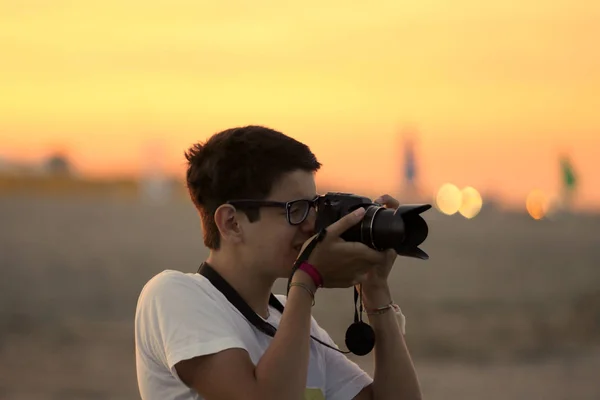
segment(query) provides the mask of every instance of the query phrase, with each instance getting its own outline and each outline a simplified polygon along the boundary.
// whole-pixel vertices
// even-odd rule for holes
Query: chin
[[[290,276],[292,268],[299,254],[300,253],[298,253],[286,258],[286,260],[281,263],[282,267],[278,272],[279,278],[283,278],[288,279]]]
[[[290,277],[291,270],[289,271],[281,272],[278,276],[277,278],[279,279],[283,279],[287,281]]]

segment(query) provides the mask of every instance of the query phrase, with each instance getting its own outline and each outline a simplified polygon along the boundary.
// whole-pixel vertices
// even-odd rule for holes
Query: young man
[[[211,250],[207,263],[231,285],[256,314],[278,329],[273,339],[259,331],[202,275],[167,270],[152,278],[143,289],[138,302],[135,319],[136,364],[139,389],[143,400],[192,399],[227,400],[241,399],[256,400],[272,399],[291,400],[312,399],[351,400],[421,399],[421,394],[417,378],[395,314],[388,305],[392,304],[387,278],[396,256],[393,252],[377,252],[360,243],[346,242],[339,238],[340,234],[361,220],[363,212],[350,214],[329,226],[325,237],[312,251],[307,263],[314,270],[299,269],[294,273],[288,296],[277,296],[286,305],[282,315],[268,304],[274,280],[289,277],[294,263],[303,247],[314,235],[316,189],[314,175],[321,165],[307,146],[279,132],[259,126],[248,126],[224,131],[213,136],[205,143],[193,146],[185,155],[188,161],[187,182],[190,194],[202,221],[205,245]],[[310,334],[333,346],[333,341],[310,315],[319,280],[324,287],[348,287],[362,283],[364,307],[368,310],[383,309],[381,313],[368,316],[376,335],[374,380],[343,355],[312,340]],[[399,206],[394,199],[384,195],[381,201],[392,207]]]

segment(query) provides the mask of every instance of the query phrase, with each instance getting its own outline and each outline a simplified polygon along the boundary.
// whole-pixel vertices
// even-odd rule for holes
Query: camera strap
[[[257,315],[252,309],[229,283],[211,266],[204,261],[199,268],[197,273],[208,279],[214,287],[218,289],[237,310],[254,326],[260,331],[273,338],[277,329]],[[284,311],[284,307],[278,299],[271,293],[269,300],[269,305],[281,313]]]
[[[322,241],[325,237],[328,231],[324,228],[319,231],[319,232],[311,241],[301,253],[296,260],[293,266],[287,286],[287,293],[289,293],[293,276],[297,270],[303,262],[307,261],[310,255],[318,243]]]
[[[278,330],[263,319],[250,307],[230,284],[215,270],[208,263],[204,262],[198,269],[198,273],[208,279],[214,287],[218,289],[227,299],[246,319],[250,323],[261,332],[273,338]],[[268,304],[281,313],[284,311],[284,306],[271,292]],[[340,350],[330,345],[311,335],[312,339],[329,348],[344,354],[350,353]]]
[[[277,329],[259,316],[224,278],[213,268],[207,262],[203,262],[198,269],[197,273],[203,276],[210,281],[213,286],[223,294],[226,298],[246,319],[250,323],[257,329],[270,337],[274,337]],[[374,332],[370,326],[362,321],[362,306],[361,295],[355,287],[354,290],[354,322],[348,329],[346,333],[346,345],[350,351],[344,351],[330,345],[311,335],[310,337],[320,344],[328,348],[343,354],[348,354],[353,353],[357,355],[366,355],[373,349],[375,342]],[[293,275],[301,263],[307,260],[310,254],[316,246],[326,235],[326,230],[322,229],[302,252],[294,264],[290,278],[288,282],[288,293]],[[268,304],[274,308],[283,315],[284,309],[283,305],[271,292]],[[360,305],[360,311],[356,307],[357,300]]]

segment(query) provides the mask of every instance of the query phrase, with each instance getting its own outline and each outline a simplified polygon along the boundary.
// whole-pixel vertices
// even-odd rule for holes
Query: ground
[[[473,220],[442,216],[433,211],[426,213],[431,233],[423,248],[431,257],[429,261],[398,259],[391,277],[394,295],[407,317],[407,340],[427,399],[600,399],[600,248],[596,234],[600,229],[600,217],[591,215],[565,216],[546,221],[535,221],[525,215],[485,211]],[[139,290],[150,277],[166,268],[194,272],[207,253],[202,243],[200,226],[195,211],[185,202],[155,205],[132,201],[104,199],[21,198],[0,196],[0,264],[3,277],[0,281],[0,399],[139,399],[135,377],[132,319]],[[352,320],[352,292],[348,290],[321,290],[317,297],[314,316],[342,346],[345,329]],[[353,357],[366,370],[372,373],[372,358]],[[277,283],[277,292],[283,292],[284,282]]]

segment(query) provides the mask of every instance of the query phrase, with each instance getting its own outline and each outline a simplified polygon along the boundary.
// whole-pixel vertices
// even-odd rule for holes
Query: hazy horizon
[[[175,174],[182,170],[184,149],[220,130],[247,124],[267,125],[307,143],[324,164],[320,179],[354,188],[385,192],[396,188],[400,181],[398,134],[405,125],[419,130],[419,170],[421,183],[432,190],[447,182],[493,192],[510,204],[521,204],[530,191],[537,188],[554,195],[560,190],[559,153],[571,155],[580,183],[575,204],[579,210],[600,206],[600,182],[598,152],[600,145],[600,59],[596,38],[600,36],[600,3],[559,0],[541,7],[535,0],[481,3],[474,0],[409,2],[388,0],[376,3],[353,5],[339,1],[284,5],[273,0],[260,0],[249,4],[234,2],[205,3],[175,0],[86,3],[30,1],[26,5],[0,0],[0,42],[5,60],[0,66],[0,140],[3,156],[32,160],[56,148],[66,149],[81,172],[90,176],[132,175],[144,167],[142,149],[148,141],[161,141],[166,169]]]

